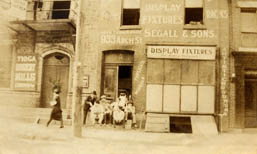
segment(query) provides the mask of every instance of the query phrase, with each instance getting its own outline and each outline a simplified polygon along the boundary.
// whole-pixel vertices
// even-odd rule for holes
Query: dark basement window
[[[191,118],[189,117],[177,117],[171,116],[170,119],[170,132],[173,133],[192,133]]]

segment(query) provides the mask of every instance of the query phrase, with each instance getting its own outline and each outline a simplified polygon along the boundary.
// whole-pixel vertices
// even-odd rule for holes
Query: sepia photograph
[[[257,0],[0,0],[0,154],[257,154]]]

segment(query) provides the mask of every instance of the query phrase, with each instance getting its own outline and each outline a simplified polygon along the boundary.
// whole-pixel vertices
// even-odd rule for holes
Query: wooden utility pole
[[[83,24],[84,18],[82,8],[83,7],[86,0],[78,0],[77,22],[76,25],[76,37],[75,54],[75,58],[73,66],[73,86],[72,105],[72,128],[73,136],[76,137],[81,137],[82,135],[82,113],[81,96],[81,89],[79,84],[81,80],[81,63],[80,59],[81,60],[80,56],[82,51],[81,44],[82,46],[82,42],[81,40],[83,35],[83,31],[81,28]]]

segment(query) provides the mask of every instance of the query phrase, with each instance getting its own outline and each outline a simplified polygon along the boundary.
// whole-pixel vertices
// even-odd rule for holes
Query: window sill
[[[190,30],[205,30],[208,28],[204,25],[193,25],[188,24],[184,25],[183,29]]]
[[[257,34],[257,31],[241,31],[241,33],[246,34]]]
[[[120,30],[141,30],[142,29],[140,25],[121,25]]]

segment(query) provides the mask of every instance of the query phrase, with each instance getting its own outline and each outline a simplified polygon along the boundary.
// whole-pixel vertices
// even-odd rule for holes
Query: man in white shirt
[[[103,120],[104,114],[104,108],[100,103],[98,99],[93,106],[91,108],[91,116],[92,124],[95,124],[97,122],[101,125]]]

